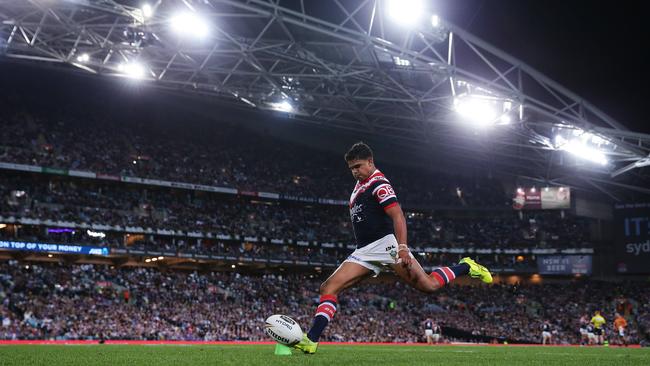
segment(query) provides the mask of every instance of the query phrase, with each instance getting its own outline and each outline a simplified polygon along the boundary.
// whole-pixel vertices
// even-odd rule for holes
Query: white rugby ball
[[[299,343],[302,339],[303,333],[298,323],[288,316],[275,314],[266,319],[265,330],[266,334],[275,341],[282,344],[291,346]]]

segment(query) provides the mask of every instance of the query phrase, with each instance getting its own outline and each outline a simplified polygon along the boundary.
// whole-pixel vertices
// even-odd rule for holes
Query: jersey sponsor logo
[[[377,189],[376,194],[380,201],[390,197],[395,196],[395,193],[393,189],[390,185],[386,184],[381,186]]]
[[[355,204],[354,206],[350,208],[350,212],[351,220],[354,223],[362,222],[363,220],[362,214],[363,204]]]

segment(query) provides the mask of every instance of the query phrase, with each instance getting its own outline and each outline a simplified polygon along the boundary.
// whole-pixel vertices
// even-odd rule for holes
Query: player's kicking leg
[[[468,257],[462,259],[457,265],[448,267],[441,267],[434,270],[431,274],[427,274],[422,268],[415,258],[412,258],[411,265],[406,267],[400,263],[392,264],[391,266],[398,276],[404,280],[408,284],[421,291],[429,293],[439,289],[459,276],[466,275],[479,279],[485,283],[492,283],[492,278],[491,274],[487,268],[480,265]]]
[[[346,261],[340,265],[337,269],[320,287],[320,296],[319,303],[314,317],[312,326],[308,333],[303,334],[303,340],[293,347],[309,354],[313,354],[317,351],[318,341],[320,336],[329,322],[333,317],[337,309],[337,295],[343,290],[354,285],[373,272],[371,270],[359,264]]]

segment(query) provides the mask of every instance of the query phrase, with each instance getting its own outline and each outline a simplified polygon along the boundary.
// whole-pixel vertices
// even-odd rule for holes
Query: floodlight
[[[415,25],[419,20],[424,11],[424,5],[422,0],[389,0],[387,3],[387,10],[390,17],[399,24],[407,26]]]
[[[146,72],[145,68],[142,64],[135,62],[128,63],[123,63],[118,66],[118,70],[124,74],[129,77],[138,79],[144,77]]]
[[[186,12],[175,15],[171,20],[171,25],[174,32],[180,35],[187,36],[192,36],[198,38],[205,38],[209,32],[209,26],[206,21],[197,15],[191,12]]]
[[[438,15],[434,14],[431,18],[431,23],[434,28],[436,28],[440,26],[440,19]]]
[[[153,12],[153,9],[150,4],[144,4],[143,6],[142,4],[141,10],[144,17],[144,18],[148,18],[152,16]]]
[[[483,98],[478,96],[465,96],[454,99],[454,107],[457,112],[466,119],[474,124],[486,126],[491,124],[497,119],[497,113],[493,101],[487,98]]]
[[[77,57],[77,61],[80,62],[84,63],[89,61],[89,55],[87,53],[83,53],[85,54],[82,54]]]
[[[568,152],[580,158],[597,163],[603,165],[607,165],[608,161],[604,153],[599,150],[595,148],[590,147],[586,145],[585,141],[575,138],[570,140],[566,140],[565,138],[558,134],[555,138],[555,143],[556,149],[560,149]]]
[[[407,59],[403,59],[397,56],[394,56],[393,58],[394,64],[398,66],[402,66],[406,67],[411,66],[411,61]]]
[[[295,109],[292,105],[289,100],[285,99],[281,101],[276,103],[269,103],[270,106],[275,110],[288,113],[293,111]]]

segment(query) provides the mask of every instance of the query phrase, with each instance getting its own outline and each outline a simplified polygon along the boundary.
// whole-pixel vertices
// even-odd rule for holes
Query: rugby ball
[[[291,346],[299,343],[302,339],[303,333],[298,323],[288,316],[275,314],[267,318],[265,324],[265,333],[275,341],[282,344]]]

